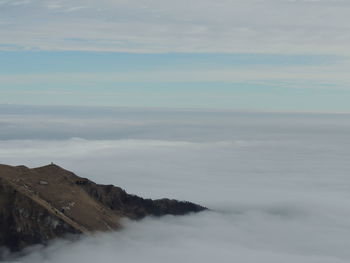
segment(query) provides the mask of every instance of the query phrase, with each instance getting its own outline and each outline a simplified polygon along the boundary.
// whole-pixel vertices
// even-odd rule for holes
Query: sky
[[[350,112],[350,106],[347,99],[350,95],[349,78],[350,33],[349,22],[350,2],[340,0],[244,0],[193,0],[189,1],[139,0],[135,1],[113,0],[71,0],[0,0],[0,104],[141,107],[219,109],[255,111],[328,112]]]
[[[350,150],[350,114],[245,113],[229,112],[145,109],[85,108],[25,106],[0,106],[0,161],[5,164],[38,167],[52,162],[81,176],[103,184],[112,184],[122,187],[130,193],[149,198],[161,198],[166,197],[195,202],[208,207],[213,211],[181,217],[148,218],[137,222],[123,221],[123,230],[111,233],[99,234],[75,240],[55,240],[46,247],[30,247],[25,257],[18,258],[15,262],[23,263],[102,262],[176,262],[205,263],[209,262],[280,263],[347,263],[350,259],[350,183],[349,172]],[[15,255],[8,255],[8,261]]]
[[[350,114],[332,114],[350,112],[350,2],[345,0],[54,0],[0,0],[0,163],[14,165],[41,166],[52,162],[99,183],[119,185],[131,193],[153,198],[169,197],[195,202],[210,207],[212,211],[184,217],[149,218],[140,222],[125,221],[123,231],[85,237],[76,242],[57,240],[46,247],[30,247],[26,256],[16,260],[23,263],[46,262],[111,262],[117,259],[126,262],[259,262],[342,263],[350,260],[349,150]]]

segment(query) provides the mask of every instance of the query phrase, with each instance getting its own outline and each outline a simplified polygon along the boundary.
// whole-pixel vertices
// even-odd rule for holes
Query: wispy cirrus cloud
[[[233,53],[246,52],[281,53],[325,53],[350,54],[349,16],[350,3],[343,1],[291,1],[275,0],[261,1],[255,0],[243,1],[239,0],[203,1],[146,1],[138,0],[130,1],[90,0],[58,1],[24,0],[22,1],[1,1],[0,16],[11,20],[11,25],[0,27],[1,43],[21,46],[28,49],[59,50],[87,50],[133,52],[227,52]]]
[[[31,52],[0,52],[0,103],[39,104],[73,104],[123,106],[141,105],[191,107],[200,102],[201,106],[257,109],[264,108],[285,110],[285,104],[290,110],[349,111],[348,103],[343,99],[349,96],[350,80],[348,76],[350,49],[350,2],[333,0],[308,1],[260,0],[194,0],[190,1],[104,0],[48,0],[18,0],[14,1],[0,1],[0,51],[23,50]],[[76,96],[64,96],[68,89]],[[295,88],[314,91],[295,92]],[[53,99],[51,93],[62,94]],[[275,88],[287,88],[278,93]],[[143,102],[153,96],[148,104]],[[326,97],[333,96],[331,103]],[[127,99],[120,95],[127,94]]]

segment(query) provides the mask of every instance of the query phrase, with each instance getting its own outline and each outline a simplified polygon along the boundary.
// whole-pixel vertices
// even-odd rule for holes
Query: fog
[[[15,260],[19,262],[158,262],[255,262],[350,262],[350,181],[349,174],[350,152],[350,115],[221,112],[125,109],[59,108],[23,108],[2,106],[0,113],[0,163],[16,165],[23,164],[33,168],[53,162],[95,182],[121,186],[130,193],[153,198],[167,197],[196,202],[209,207],[213,211],[181,217],[148,218],[140,222],[124,221],[122,231],[82,238],[76,241],[60,240],[54,241],[47,247],[34,247],[29,249],[27,256]]]

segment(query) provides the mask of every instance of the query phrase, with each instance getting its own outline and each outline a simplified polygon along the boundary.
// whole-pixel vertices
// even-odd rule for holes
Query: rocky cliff
[[[154,200],[146,199],[126,193],[123,189],[110,185],[99,185],[85,178],[80,177],[56,165],[52,165],[31,169],[24,166],[16,166],[0,165],[0,247],[6,247],[13,251],[17,251],[27,246],[35,244],[44,244],[53,238],[62,237],[68,234],[89,234],[99,231],[117,230],[120,226],[120,219],[124,217],[132,219],[140,219],[148,215],[157,216],[168,215],[182,215],[192,212],[197,212],[207,209],[202,206],[187,202],[165,199]]]

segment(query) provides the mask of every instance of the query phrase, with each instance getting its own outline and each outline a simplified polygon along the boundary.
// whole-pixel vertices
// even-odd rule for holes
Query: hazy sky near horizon
[[[349,112],[350,80],[348,72],[350,67],[350,28],[349,24],[350,2],[340,0],[263,0],[199,0],[185,1],[135,0],[131,1],[93,0],[49,0],[0,0],[0,104],[59,105],[196,108],[271,111]]]

